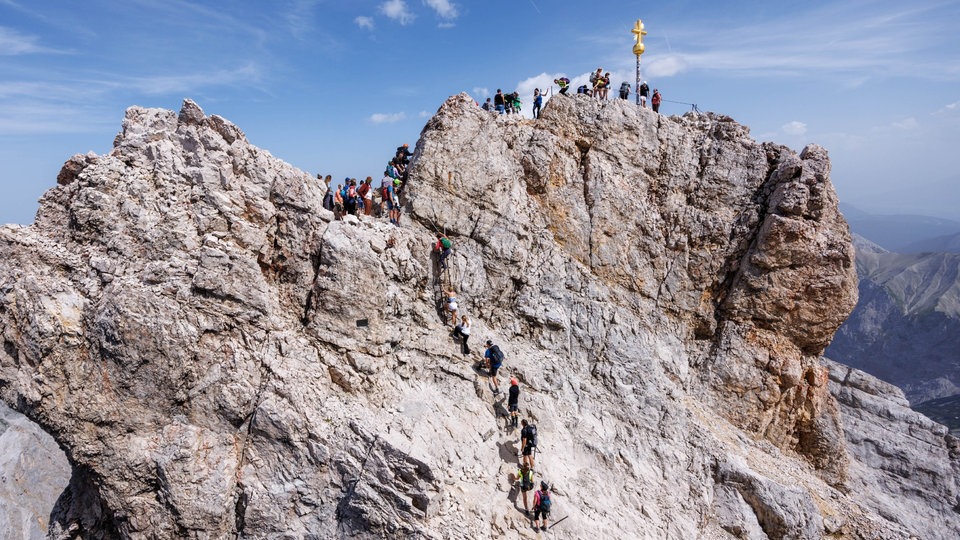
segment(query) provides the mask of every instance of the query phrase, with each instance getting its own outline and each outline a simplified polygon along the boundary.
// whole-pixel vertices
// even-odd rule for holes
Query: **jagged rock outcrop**
[[[517,435],[503,420],[504,401],[472,367],[479,351],[462,356],[443,325],[441,281],[429,253],[433,232],[442,227],[456,242],[449,275],[464,311],[474,317],[474,350],[489,337],[508,353],[504,372],[523,381],[522,412],[540,427],[538,474],[555,484],[555,530],[573,538],[815,538],[829,534],[857,539],[960,531],[957,515],[944,509],[955,492],[917,482],[909,487],[913,519],[892,518],[905,494],[862,471],[874,467],[858,452],[818,357],[856,301],[856,286],[849,232],[837,209],[825,150],[811,145],[799,156],[782,146],[754,143],[743,126],[716,114],[666,118],[619,101],[602,104],[575,95],[552,98],[538,121],[487,114],[463,94],[447,101],[425,127],[413,160],[403,228],[371,219],[336,221],[321,205],[322,189],[308,176],[249,144],[239,128],[187,101],[180,113],[131,107],[110,154],[73,157],[44,199],[33,227],[0,227],[0,318],[5,346],[0,356],[0,395],[44,426],[68,452],[74,476],[53,514],[60,537],[423,537],[428,538],[533,537],[508,476],[516,467]],[[953,471],[956,458],[932,452],[926,470]],[[932,446],[947,441],[936,426],[918,423]],[[862,487],[883,491],[884,497],[863,497]]]

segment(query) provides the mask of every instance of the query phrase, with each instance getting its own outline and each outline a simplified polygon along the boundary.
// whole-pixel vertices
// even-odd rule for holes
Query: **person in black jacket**
[[[508,410],[510,414],[510,419],[512,427],[517,427],[519,418],[518,411],[518,404],[520,391],[518,381],[515,377],[510,379],[511,385],[508,394]]]

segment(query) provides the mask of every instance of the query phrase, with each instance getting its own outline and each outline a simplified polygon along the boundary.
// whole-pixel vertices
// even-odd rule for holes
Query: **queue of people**
[[[336,188],[332,187],[332,176],[318,174],[317,178],[325,184],[325,191],[322,206],[333,213],[336,220],[341,220],[345,215],[383,217],[387,217],[393,225],[399,225],[401,205],[400,197],[408,177],[409,158],[413,155],[406,143],[397,148],[393,158],[388,162],[378,189],[373,186],[373,178],[369,176],[359,183],[356,178],[345,178],[343,183],[337,184]]]

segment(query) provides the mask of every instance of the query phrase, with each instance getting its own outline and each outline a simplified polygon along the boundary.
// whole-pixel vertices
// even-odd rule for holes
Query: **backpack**
[[[504,359],[504,355],[497,345],[493,345],[491,348],[491,367],[499,367],[502,363]]]
[[[439,240],[441,244],[444,249],[448,249],[452,247],[452,243],[447,237],[443,237]]]
[[[520,484],[520,489],[523,491],[528,491],[534,487],[533,474],[533,470],[529,470],[525,477],[521,471]]]
[[[527,426],[521,436],[527,440],[526,446],[533,448],[537,447],[537,430],[536,426],[531,424]]]
[[[552,503],[550,497],[549,492],[541,491],[540,494],[540,498],[539,509],[542,513],[549,514],[551,507]]]

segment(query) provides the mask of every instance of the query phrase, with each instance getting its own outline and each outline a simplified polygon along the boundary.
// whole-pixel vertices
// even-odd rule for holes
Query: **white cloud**
[[[688,65],[683,56],[674,54],[657,57],[650,61],[648,67],[641,63],[641,75],[644,77],[656,78],[661,77],[668,77],[676,75],[686,70]]]
[[[425,110],[423,110],[419,112],[418,115],[420,118],[427,118],[431,116],[429,112]]]
[[[404,0],[388,0],[380,5],[380,11],[387,17],[396,21],[403,26],[411,23],[414,21],[415,17],[409,10]]]
[[[370,121],[375,124],[388,123],[392,123],[400,121],[406,119],[406,114],[403,112],[396,113],[376,113],[372,114],[369,118]]]
[[[483,87],[474,87],[472,90],[473,95],[478,98],[482,98],[489,97],[491,94],[489,88]]]
[[[946,105],[938,111],[937,110],[936,114],[942,114],[946,113],[947,114],[951,113],[960,112],[960,100]]]
[[[891,123],[891,125],[895,128],[903,130],[914,130],[918,128],[919,124],[917,120],[913,117],[908,117],[901,121]]]
[[[355,24],[357,24],[360,28],[364,28],[370,30],[374,30],[374,22],[372,18],[367,16],[359,16],[354,19]]]
[[[12,56],[24,54],[48,52],[53,52],[52,50],[42,47],[37,44],[37,37],[23,35],[12,29],[0,27],[0,56]]]
[[[458,17],[457,7],[448,0],[424,0],[424,3],[436,11],[436,12],[441,18],[448,19],[454,19]]]
[[[456,24],[451,22],[443,22],[438,24],[438,28],[443,29],[447,29],[456,27]]]
[[[805,135],[807,131],[807,126],[805,123],[797,121],[791,121],[781,126],[781,130],[787,135],[800,136]]]

